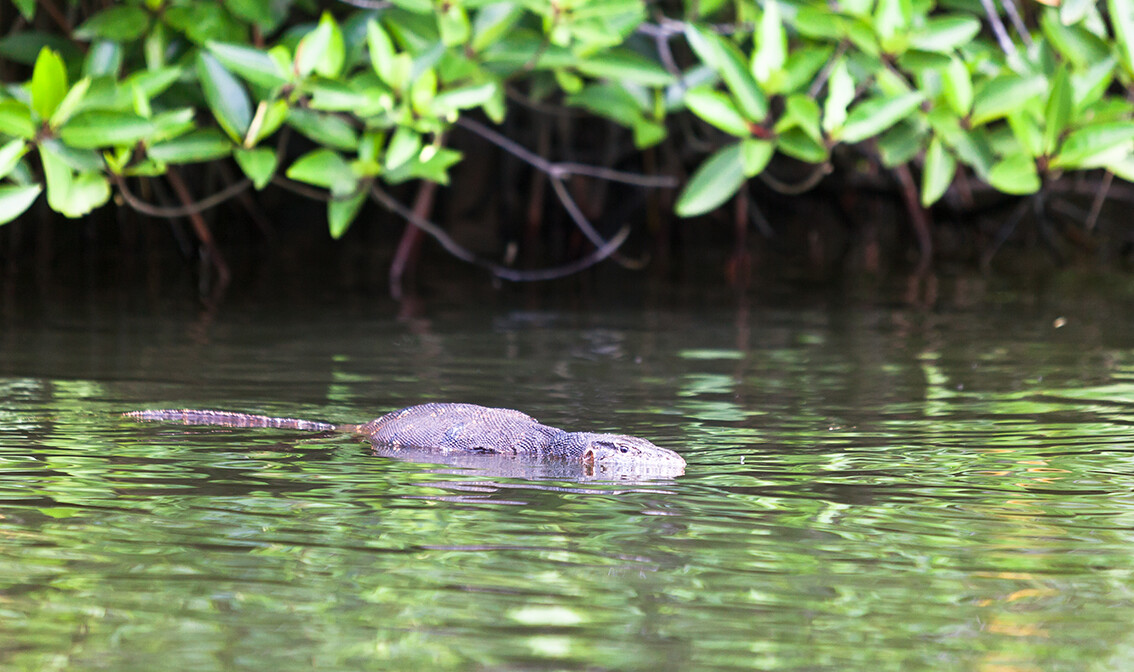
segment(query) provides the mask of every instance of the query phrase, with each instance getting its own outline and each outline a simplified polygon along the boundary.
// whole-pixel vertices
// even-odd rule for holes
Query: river
[[[1128,292],[1075,277],[1027,291],[984,278],[942,280],[931,288],[686,294],[662,291],[601,296],[530,288],[467,287],[461,299],[425,300],[410,317],[365,296],[295,303],[236,295],[214,311],[140,292],[9,300],[0,337],[0,666],[6,670],[715,670],[1119,670],[1134,657],[1134,320]],[[485,470],[378,456],[357,437],[138,423],[121,419],[121,411],[159,407],[218,408],[351,423],[410,404],[446,400],[517,408],[558,427],[641,435],[686,457],[687,474],[674,479],[609,480]]]

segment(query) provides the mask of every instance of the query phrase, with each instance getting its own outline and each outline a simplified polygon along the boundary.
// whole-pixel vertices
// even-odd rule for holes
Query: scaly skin
[[[204,410],[149,410],[129,412],[124,416],[146,421],[159,421],[243,428],[265,427],[306,431],[333,431],[363,435],[375,444],[430,449],[451,453],[489,453],[564,460],[598,466],[653,466],[679,474],[684,472],[685,461],[675,452],[659,447],[644,439],[624,435],[571,432],[541,424],[532,417],[515,410],[456,403],[430,403],[405,408],[385,415],[363,425],[340,425],[296,419]]]

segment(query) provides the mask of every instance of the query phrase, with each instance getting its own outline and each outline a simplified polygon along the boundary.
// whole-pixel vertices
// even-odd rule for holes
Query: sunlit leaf
[[[367,190],[360,190],[355,195],[340,199],[333,199],[328,202],[328,221],[330,234],[333,239],[339,239],[347,230],[358,214],[368,195]]]
[[[991,185],[1001,192],[1016,195],[1024,195],[1034,193],[1039,190],[1041,184],[1034,160],[1028,155],[1021,153],[1008,156],[999,162],[992,166],[988,178]]]
[[[709,30],[700,28],[691,23],[686,25],[685,36],[700,59],[707,65],[717,71],[736,100],[738,111],[751,121],[760,122],[767,116],[767,101],[746,63],[744,58],[737,47]]]
[[[68,91],[66,70],[62,59],[58,52],[45,47],[40,52],[35,64],[30,85],[31,107],[41,119],[46,120],[51,116]]]
[[[592,77],[610,79],[619,81],[624,80],[647,86],[666,86],[674,80],[673,75],[655,61],[643,57],[632,51],[625,49],[611,49],[591,57],[579,60],[577,67],[579,71]]]
[[[1052,159],[1052,166],[1058,168],[1073,168],[1080,169],[1100,167],[1119,160],[1129,153],[1134,142],[1134,121],[1125,120],[1090,125],[1073,131],[1067,135],[1060,147],[1058,154]]]
[[[1031,98],[1043,94],[1047,89],[1047,82],[1043,76],[1037,75],[1027,77],[1014,74],[1010,74],[997,77],[982,84],[975,93],[970,123],[977,125],[1005,117],[1014,110],[1018,109]]]
[[[357,177],[345,159],[335,151],[321,147],[298,158],[287,170],[286,176],[291,179],[329,189],[333,194],[343,196],[353,193],[357,185]]]
[[[391,171],[395,170],[418,155],[422,146],[422,137],[407,126],[399,126],[395,130],[387,147],[384,159],[385,169]]]
[[[103,10],[95,14],[76,29],[73,34],[78,39],[88,41],[97,38],[118,42],[127,42],[139,39],[144,33],[149,22],[149,14],[140,7],[128,5],[116,5]]]
[[[255,148],[251,149],[235,148],[234,155],[237,163],[248,178],[252,180],[254,187],[258,190],[263,189],[268,183],[275,172],[278,161],[278,157],[275,151],[269,148]]]
[[[685,103],[689,110],[705,121],[722,130],[738,137],[747,137],[751,134],[748,121],[741,115],[730,97],[723,93],[706,87],[701,87],[685,92]]]
[[[223,134],[214,129],[202,129],[176,138],[155,144],[149,147],[147,151],[150,158],[166,163],[175,164],[192,163],[215,160],[229,155],[233,148],[232,142]]]
[[[836,134],[844,142],[855,143],[879,134],[915,111],[924,100],[924,94],[919,91],[915,91],[895,96],[879,96],[862,102],[849,111],[846,122],[840,132]]]
[[[223,130],[236,142],[241,142],[248,131],[252,116],[251,102],[248,94],[237,78],[222,65],[217,58],[206,52],[201,51],[197,57],[197,72],[203,93],[211,111]]]
[[[296,74],[300,77],[308,77],[326,56],[331,44],[337,26],[328,12],[324,12],[317,26],[303,37],[296,50],[294,67]]]
[[[28,139],[34,138],[36,133],[36,127],[30,110],[27,105],[13,100],[0,101],[0,132],[6,135]]]
[[[787,38],[780,14],[778,2],[774,0],[767,0],[764,5],[764,11],[761,17],[751,64],[751,70],[756,80],[770,91],[778,91],[778,87],[769,86],[774,75],[779,77],[787,59]]]
[[[322,145],[348,151],[354,150],[358,143],[358,135],[354,128],[345,120],[332,114],[313,111],[300,108],[291,108],[288,113],[287,123],[310,139]]]
[[[981,31],[981,21],[974,16],[968,15],[954,14],[950,15],[930,17],[922,28],[914,32],[911,36],[910,47],[922,50],[950,54],[956,49],[968,43]]]
[[[120,145],[130,145],[146,138],[155,131],[154,122],[131,113],[96,110],[77,113],[59,131],[59,137],[66,144],[76,148],[90,149]]]
[[[1070,119],[1073,103],[1068,68],[1059,66],[1052,81],[1049,97],[1045,109],[1044,120],[1043,151],[1045,155],[1052,153],[1057,146],[1060,138]]]
[[[16,185],[0,185],[0,225],[10,222],[25,212],[32,204],[42,190],[41,186],[37,184],[24,186]]]
[[[719,150],[708,158],[694,173],[678,197],[675,210],[679,216],[688,217],[699,215],[711,211],[733,196],[745,180],[744,166],[739,143],[733,143]]]
[[[262,50],[242,45],[223,43],[209,40],[206,44],[207,49],[230,71],[250,82],[270,89],[285,84],[288,80],[287,74],[280,67],[276,61]]]
[[[747,138],[742,140],[740,144],[742,167],[744,175],[749,178],[754,177],[760,173],[767,167],[775,152],[775,142],[753,138]]]
[[[923,207],[929,207],[942,197],[952,182],[956,171],[956,160],[944,146],[940,138],[934,137],[927,148],[923,170],[920,199]]]
[[[27,142],[22,139],[14,139],[0,146],[0,179],[6,177],[15,167],[27,148]]]

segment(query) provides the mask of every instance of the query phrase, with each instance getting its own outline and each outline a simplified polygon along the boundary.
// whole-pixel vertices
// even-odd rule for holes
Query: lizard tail
[[[308,431],[334,431],[342,429],[333,424],[290,418],[281,418],[249,414],[209,410],[179,409],[159,409],[135,411],[124,413],[123,417],[144,421],[159,422],[171,422],[189,425],[208,425],[239,428],[275,428]],[[347,427],[348,431],[353,428]]]

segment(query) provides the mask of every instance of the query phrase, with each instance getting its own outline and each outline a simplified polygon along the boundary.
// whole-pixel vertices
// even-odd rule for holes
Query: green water
[[[429,306],[415,319],[401,320],[363,302],[293,311],[239,304],[209,315],[190,309],[103,301],[99,309],[47,308],[5,318],[0,366],[0,669],[9,670],[856,670],[1122,670],[1134,656],[1134,323],[1120,303],[981,294],[974,302],[958,296],[926,308],[895,301],[781,300],[762,307],[744,298],[696,301],[677,307],[536,307],[506,294],[470,310]],[[377,457],[355,438],[123,422],[117,413],[143,407],[211,407],[357,423],[405,404],[447,399],[518,408],[558,427],[639,434],[685,455],[689,471],[675,480],[615,482],[502,474]]]

